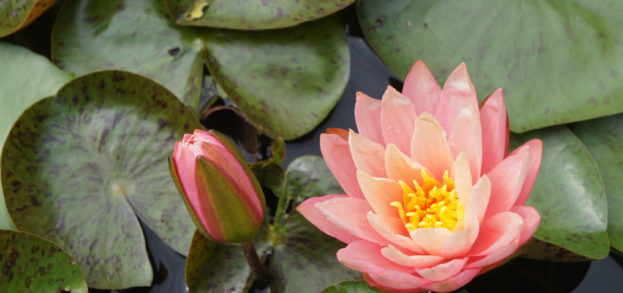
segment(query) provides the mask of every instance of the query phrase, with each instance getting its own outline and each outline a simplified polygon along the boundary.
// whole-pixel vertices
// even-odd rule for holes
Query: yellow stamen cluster
[[[443,184],[438,181],[433,177],[423,168],[421,172],[423,181],[421,185],[415,180],[413,180],[414,191],[408,184],[403,181],[398,181],[403,190],[403,202],[394,201],[389,204],[397,209],[400,217],[404,223],[406,228],[410,232],[419,228],[446,228],[453,231],[457,223],[458,217],[463,211],[463,207],[459,201],[455,188],[453,179],[449,177],[447,170],[443,175]]]

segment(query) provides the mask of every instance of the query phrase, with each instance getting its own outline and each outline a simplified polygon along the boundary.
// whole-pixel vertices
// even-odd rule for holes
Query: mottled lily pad
[[[0,292],[24,293],[29,292],[58,292],[65,291],[75,293],[88,292],[87,285],[82,272],[79,267],[68,254],[54,244],[29,233],[5,230],[0,230],[0,275]]]
[[[143,77],[124,72],[104,71],[77,78],[63,86],[56,96],[39,101],[22,114],[10,132],[2,154],[2,180],[7,206],[18,229],[31,232],[57,243],[74,257],[85,273],[90,287],[101,288],[120,288],[151,285],[152,271],[145,246],[145,241],[137,216],[158,234],[166,243],[182,254],[186,253],[194,230],[194,226],[170,177],[166,158],[171,153],[174,141],[199,126],[190,111],[163,87]]]
[[[60,70],[53,65],[44,57],[36,54],[24,48],[6,43],[0,43],[0,62],[3,72],[11,74],[5,74],[0,80],[0,112],[0,148],[4,143],[5,139],[8,134],[11,127],[15,121],[24,110],[32,104],[42,98],[55,94],[58,89],[73,76]],[[2,192],[0,189],[0,229],[10,229],[14,228],[5,206]]]
[[[257,30],[281,28],[294,26],[303,22],[310,21],[336,12],[352,4],[356,0],[300,0],[296,1],[288,0],[245,0],[241,1],[221,0],[164,0],[173,16],[177,19],[177,23],[183,25],[216,27],[221,28],[248,30]]]
[[[619,32],[623,26],[623,0],[535,1],[509,0],[496,1],[482,0],[449,1],[445,0],[392,1],[378,0],[363,0],[358,3],[358,15],[364,35],[374,49],[397,75],[404,77],[416,59],[422,59],[441,82],[460,62],[466,62],[480,97],[484,97],[496,88],[504,88],[511,130],[518,132],[623,112],[623,34]]]
[[[512,137],[513,148],[532,138],[540,138],[544,141],[542,163],[539,175],[526,205],[533,206],[538,210],[541,216],[541,223],[534,236],[537,239],[563,248],[581,256],[592,259],[603,259],[609,254],[609,244],[607,232],[607,206],[603,182],[599,170],[587,149],[577,137],[567,127],[556,127],[526,133]]]
[[[330,287],[329,287],[322,291],[322,293],[373,293],[380,292],[375,289],[369,287],[365,281],[345,281]]]
[[[605,184],[606,195],[608,202],[608,233],[611,246],[623,252],[623,217],[620,216],[623,209],[623,115],[616,116],[608,117],[577,124],[573,129],[574,133],[578,136],[587,147],[600,170]]]
[[[0,3],[0,37],[8,35],[26,26],[38,17],[56,2],[58,0],[2,0]]]
[[[309,197],[320,196],[328,194],[343,194],[344,192],[335,178],[331,173],[323,159],[319,156],[307,155],[298,158],[291,162],[287,170],[287,186],[289,196],[293,199],[296,206]]]
[[[140,73],[164,85],[197,112],[202,77],[205,63],[216,81],[251,123],[270,137],[296,138],[310,131],[324,119],[339,99],[348,79],[349,71],[349,53],[343,27],[337,18],[331,17],[287,29],[258,32],[248,32],[180,27],[167,18],[162,0],[117,1],[115,6],[103,1],[66,1],[62,7],[54,29],[52,45],[52,58],[61,68],[80,74],[103,69],[120,69]]]

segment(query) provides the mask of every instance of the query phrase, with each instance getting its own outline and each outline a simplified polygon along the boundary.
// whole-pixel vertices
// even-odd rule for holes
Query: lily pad
[[[329,287],[322,291],[322,293],[373,293],[380,292],[375,289],[370,287],[369,287],[365,281],[345,281],[330,287]]]
[[[623,1],[615,0],[542,1],[507,0],[499,1],[477,0],[452,1],[442,0],[395,1],[363,0],[358,3],[358,16],[364,34],[369,43],[396,74],[404,77],[416,59],[423,59],[440,82],[461,62],[466,62],[480,97],[484,97],[496,88],[504,88],[511,130],[518,132],[618,113],[623,111],[623,36],[620,32],[623,22]]]
[[[311,131],[325,118],[339,99],[348,79],[349,71],[349,53],[343,27],[337,18],[330,17],[291,28],[264,32],[247,32],[199,28],[179,27],[167,18],[162,0],[119,1],[119,5],[111,5],[107,2],[91,1],[66,1],[62,7],[53,32],[52,59],[62,68],[80,74],[103,69],[120,69],[140,73],[164,85],[197,112],[199,99],[199,92],[205,64],[216,81],[224,90],[227,95],[245,115],[248,121],[270,137],[292,139]]]
[[[5,0],[0,2],[0,37],[6,36],[28,25],[54,4],[58,0]]]
[[[10,73],[3,76],[0,80],[0,130],[0,148],[4,143],[5,139],[8,134],[11,127],[15,121],[24,110],[32,104],[40,99],[54,94],[63,84],[71,79],[72,75],[59,70],[44,57],[36,54],[24,48],[6,43],[0,43],[0,62],[4,72]],[[0,189],[0,229],[13,229],[14,226],[10,218],[4,202],[4,197]]]
[[[296,1],[288,0],[245,0],[241,1],[219,0],[202,0],[198,1],[188,0],[164,0],[173,16],[177,19],[177,23],[183,25],[217,27],[222,28],[246,30],[259,30],[289,27],[329,15],[338,11],[352,4],[356,0],[300,0]]]
[[[309,197],[320,196],[328,194],[343,194],[344,192],[335,178],[331,173],[323,159],[321,157],[312,155],[306,155],[298,158],[291,162],[287,170],[287,186],[289,196],[293,199],[296,206]]]
[[[609,254],[609,244],[607,232],[607,206],[603,183],[599,170],[587,149],[577,137],[567,127],[555,127],[513,136],[511,140],[514,148],[524,141],[534,138],[540,138],[543,142],[543,154],[540,172],[526,205],[533,206],[538,210],[541,216],[541,223],[534,236],[535,238],[558,246],[584,257],[592,259],[603,259]]]
[[[76,259],[85,273],[90,287],[101,288],[120,288],[151,285],[152,271],[145,246],[145,241],[137,216],[174,249],[183,254],[188,250],[194,226],[170,177],[166,158],[171,153],[174,141],[180,139],[183,134],[200,127],[189,110],[163,87],[143,77],[124,72],[104,71],[76,78],[61,88],[56,96],[39,101],[22,114],[10,132],[2,153],[2,182],[8,208],[18,229],[31,232],[57,243]]]
[[[577,124],[573,129],[574,133],[578,136],[587,147],[600,170],[605,184],[605,189],[608,202],[608,233],[610,240],[610,244],[619,251],[623,251],[623,219],[620,214],[623,209],[623,115],[608,117]]]
[[[0,230],[0,272],[0,291],[17,293],[22,292],[55,292],[68,291],[74,293],[89,292],[81,270],[68,254],[54,244],[29,233],[5,230]]]

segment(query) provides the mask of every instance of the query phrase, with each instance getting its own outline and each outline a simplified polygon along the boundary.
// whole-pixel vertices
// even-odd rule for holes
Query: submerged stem
[[[254,245],[250,240],[249,242],[243,243],[241,246],[248,264],[252,270],[253,274],[254,274],[259,285],[263,286],[268,284],[270,277],[268,272],[262,263],[258,255]]]

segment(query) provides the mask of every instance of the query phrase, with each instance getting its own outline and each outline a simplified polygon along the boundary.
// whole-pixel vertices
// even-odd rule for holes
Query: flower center
[[[399,215],[409,232],[419,228],[446,228],[453,231],[457,223],[458,215],[463,213],[463,205],[459,202],[455,188],[453,179],[449,177],[447,170],[443,175],[443,184],[438,181],[433,177],[424,169],[421,170],[423,184],[421,185],[415,180],[413,180],[414,191],[408,184],[403,181],[398,181],[403,190],[403,202],[395,201],[390,203],[390,205],[397,208]]]

